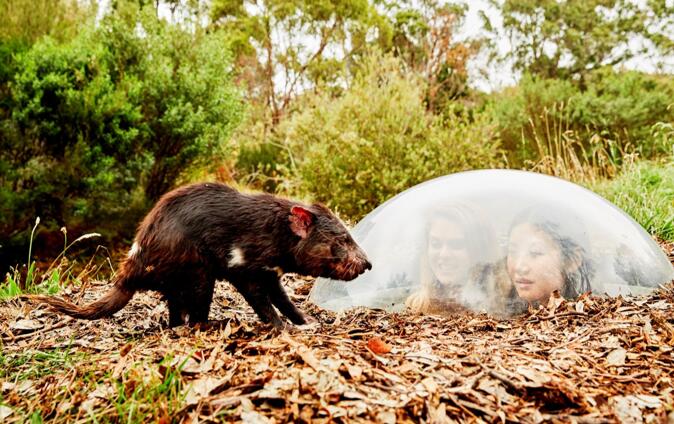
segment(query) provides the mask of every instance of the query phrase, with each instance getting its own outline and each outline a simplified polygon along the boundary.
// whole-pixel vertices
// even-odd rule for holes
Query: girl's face
[[[564,284],[562,255],[559,247],[549,235],[532,225],[527,223],[518,225],[510,232],[507,260],[507,267],[508,273],[520,297],[529,302],[546,302],[554,290],[562,290]]]
[[[428,257],[431,270],[439,282],[444,285],[451,285],[463,283],[467,277],[469,265],[470,256],[467,250],[467,241],[463,231],[456,223],[441,218],[432,221],[429,230],[428,239]]]

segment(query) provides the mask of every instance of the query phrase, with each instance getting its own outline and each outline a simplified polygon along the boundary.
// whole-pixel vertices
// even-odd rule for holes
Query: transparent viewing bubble
[[[527,305],[545,303],[553,291],[558,290],[563,297],[573,298],[589,290],[596,294],[618,295],[643,294],[674,278],[674,269],[658,245],[633,219],[601,197],[579,186],[557,178],[528,172],[509,170],[485,170],[460,173],[438,178],[410,188],[381,205],[359,222],[352,232],[354,238],[366,252],[373,265],[372,269],[351,282],[318,279],[311,293],[310,298],[320,306],[333,310],[362,306],[399,310],[406,306],[422,312],[439,313],[465,309],[501,314],[512,314],[526,309]]]

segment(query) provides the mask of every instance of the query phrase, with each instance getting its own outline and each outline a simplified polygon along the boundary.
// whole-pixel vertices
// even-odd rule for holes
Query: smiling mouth
[[[516,285],[524,287],[529,287],[533,285],[533,281],[526,279],[519,279],[515,281],[515,283]]]

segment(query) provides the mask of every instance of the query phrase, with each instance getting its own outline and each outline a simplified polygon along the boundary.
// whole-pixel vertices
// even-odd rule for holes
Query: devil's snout
[[[367,256],[363,253],[365,252],[359,251],[355,256],[352,261],[355,263],[360,270],[359,274],[371,269],[372,269],[372,265],[367,258]]]

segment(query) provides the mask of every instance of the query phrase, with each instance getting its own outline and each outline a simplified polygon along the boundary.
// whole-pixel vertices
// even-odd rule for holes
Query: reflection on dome
[[[587,291],[597,294],[624,295],[645,293],[674,278],[674,269],[660,248],[638,224],[618,208],[594,193],[561,179],[528,172],[508,170],[487,170],[460,173],[438,178],[413,187],[384,203],[363,219],[353,230],[354,239],[364,248],[374,268],[349,283],[319,279],[311,292],[311,300],[325,308],[335,310],[363,306],[399,310],[406,306],[418,311],[440,313],[464,309],[502,314],[511,314],[546,301],[555,290],[567,298],[574,298]]]

